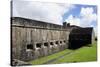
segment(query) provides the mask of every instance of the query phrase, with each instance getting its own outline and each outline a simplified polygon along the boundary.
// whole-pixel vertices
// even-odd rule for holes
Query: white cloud
[[[57,24],[62,24],[63,20],[63,17],[62,17],[65,12],[67,12],[73,8],[75,7],[73,5],[65,4],[51,3],[41,2],[37,2],[27,1],[29,2],[23,1],[19,1],[15,0],[12,2],[14,2],[13,6],[14,6],[13,12],[13,16],[17,16],[29,18],[38,20],[43,21],[44,21]]]
[[[89,8],[89,7],[85,8],[82,8],[80,14],[82,22],[81,21],[81,26],[82,26],[86,27],[91,25],[92,22],[97,20],[97,16],[95,12],[94,14],[93,11],[94,11],[92,7]]]
[[[81,10],[79,16],[80,17],[75,17],[72,15],[69,16],[66,20],[66,22],[68,22],[72,25],[77,25],[83,27],[90,27],[93,22],[93,21],[97,21],[97,17],[96,13],[93,13],[94,9],[93,11],[93,8],[89,7],[85,8],[81,8]]]
[[[68,23],[70,23],[70,25],[75,25],[80,26],[80,19],[75,17],[71,15],[66,19],[67,24]]]

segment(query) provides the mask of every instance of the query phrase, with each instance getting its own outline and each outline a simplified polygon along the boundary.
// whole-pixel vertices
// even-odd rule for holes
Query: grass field
[[[52,64],[65,63],[79,62],[83,62],[96,61],[97,59],[97,50],[96,52],[97,48],[97,47],[96,43],[97,45],[96,41],[93,45],[92,43],[92,47],[85,46],[80,48],[76,50],[72,50],[68,49],[65,50],[51,55],[37,59],[29,62],[30,63],[34,64],[32,65],[45,64]]]

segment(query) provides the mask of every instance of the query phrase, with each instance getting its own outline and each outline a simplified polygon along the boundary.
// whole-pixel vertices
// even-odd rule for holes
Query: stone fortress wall
[[[11,38],[12,50],[12,59],[18,59],[23,61],[27,61],[35,59],[41,57],[49,55],[63,50],[67,48],[68,48],[68,42],[70,31],[72,29],[66,29],[66,23],[65,23],[62,25],[58,25],[44,22],[28,19],[18,17],[15,17],[11,18],[12,23],[11,21],[11,24],[12,34]]]

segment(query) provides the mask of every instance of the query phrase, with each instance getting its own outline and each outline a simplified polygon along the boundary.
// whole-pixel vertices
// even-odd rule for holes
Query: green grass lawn
[[[54,64],[63,63],[76,62],[82,62],[95,61],[97,60],[97,50],[96,52],[97,48],[96,45],[97,47],[96,43],[97,45],[96,41],[92,46],[93,47],[89,47],[85,46],[80,48],[76,50],[71,50],[67,49],[63,51],[57,53],[44,57],[28,62],[31,63],[34,65],[40,64],[44,64],[44,63],[54,59],[57,58],[59,59],[53,60],[55,61],[48,63],[50,64]],[[70,52],[70,54],[66,55],[63,54],[69,53],[67,52]],[[63,56],[64,55],[65,56],[60,58],[58,57]]]
[[[66,50],[53,54],[48,56],[42,57],[38,59],[28,62],[34,64],[32,65],[42,64],[46,62],[56,58],[65,54],[66,53],[73,51],[73,50],[66,49]]]
[[[64,57],[57,60],[57,61],[51,63],[62,63],[75,62],[82,62],[95,61],[97,60],[97,47],[95,46],[97,46],[95,42],[92,47],[83,47],[77,50],[73,53],[65,56]]]

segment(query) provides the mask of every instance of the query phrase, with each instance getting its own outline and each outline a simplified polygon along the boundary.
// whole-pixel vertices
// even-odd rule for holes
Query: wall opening
[[[60,41],[60,44],[62,44],[62,41]]]
[[[37,48],[41,48],[42,43],[41,45],[41,43],[37,43],[36,46]]]
[[[63,42],[66,43],[65,39]]]
[[[48,43],[46,43],[48,42],[44,43],[44,46],[48,47]]]
[[[54,43],[59,44],[59,42],[57,41]]]
[[[28,44],[27,47],[27,49],[33,49],[33,45],[32,44]]]
[[[54,45],[54,43],[52,42],[50,42],[50,45]]]

